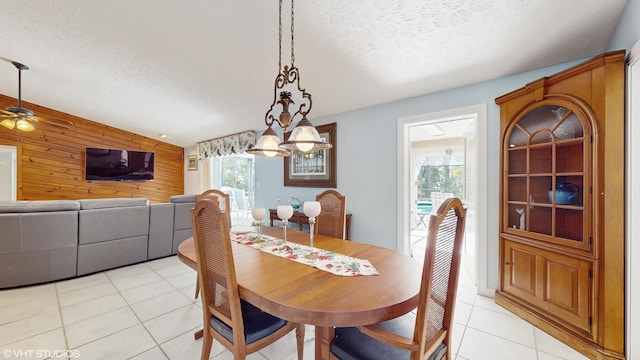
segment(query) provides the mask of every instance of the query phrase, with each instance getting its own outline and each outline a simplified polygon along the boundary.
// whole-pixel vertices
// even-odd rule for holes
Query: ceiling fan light
[[[1,125],[11,130],[15,127],[15,121],[11,119],[5,119],[1,121],[0,124]]]
[[[21,119],[16,122],[16,125],[19,130],[27,132],[30,131],[34,130],[34,126],[29,121],[22,119]]]

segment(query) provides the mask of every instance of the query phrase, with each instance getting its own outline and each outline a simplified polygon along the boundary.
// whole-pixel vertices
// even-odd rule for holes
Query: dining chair
[[[230,199],[229,194],[219,190],[215,189],[210,189],[205,191],[201,194],[196,196],[196,201],[207,198],[213,200],[226,215],[228,219],[231,228],[232,227],[230,204]],[[196,283],[195,298],[198,298],[200,290],[199,280]]]
[[[196,201],[206,198],[210,199],[215,201],[221,210],[221,211],[225,213],[229,221],[230,226],[232,226],[231,217],[231,212],[230,208],[227,204],[231,204],[229,194],[219,190],[215,189],[210,189],[205,191],[201,194],[196,197]]]
[[[337,238],[345,239],[346,207],[346,197],[342,195],[338,192],[333,190],[327,190],[315,196],[317,201],[319,201],[321,205],[321,212],[316,218],[315,233],[325,235]]]
[[[196,249],[199,279],[202,290],[203,320],[204,326],[201,359],[209,359],[213,338],[234,353],[234,359],[245,359],[246,355],[253,353],[275,342],[293,330],[296,330],[298,359],[303,359],[304,335],[304,324],[288,322],[265,312],[240,298],[230,237],[230,227],[228,218],[215,202],[209,199],[200,199],[192,211],[194,238]]]
[[[373,325],[335,329],[335,336],[331,346],[332,357],[343,360],[365,359],[370,360],[403,359],[420,360],[451,359],[451,332],[461,254],[461,249],[464,233],[466,211],[459,198],[449,198],[443,202],[435,215],[431,215],[417,310],[397,318]]]

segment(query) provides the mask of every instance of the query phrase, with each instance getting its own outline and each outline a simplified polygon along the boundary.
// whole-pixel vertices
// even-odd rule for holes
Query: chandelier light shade
[[[279,0],[279,51],[278,74],[275,80],[273,101],[265,116],[265,122],[267,129],[258,140],[254,148],[247,150],[251,154],[271,157],[278,156],[291,156],[290,150],[306,151],[330,149],[332,145],[322,140],[315,128],[307,118],[312,106],[311,94],[300,87],[300,75],[299,70],[294,64],[295,60],[294,49],[294,0],[291,0],[291,65],[282,66],[282,0]],[[271,126],[277,122],[285,134],[289,132],[289,128],[296,118],[301,118],[286,142],[282,142]],[[295,102],[292,91],[298,95]],[[280,114],[276,112],[281,109]]]
[[[281,143],[279,147],[289,150],[296,150],[304,152],[315,150],[323,150],[331,148],[332,145],[322,140],[318,132],[308,119],[304,115],[302,119],[291,133],[289,140]]]
[[[270,157],[281,156],[289,156],[290,152],[279,147],[280,139],[273,129],[272,129],[270,124],[267,129],[261,136],[258,140],[253,148],[247,150],[246,152],[256,155],[260,155]]]

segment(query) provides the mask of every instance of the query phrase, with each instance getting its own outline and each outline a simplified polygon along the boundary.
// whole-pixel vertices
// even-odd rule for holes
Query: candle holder
[[[288,225],[288,221],[293,215],[293,207],[290,205],[278,205],[277,209],[277,213],[278,217],[282,220],[284,239],[283,246],[286,245],[287,240],[286,239],[286,232]]]
[[[255,208],[253,209],[252,210],[252,216],[254,220],[254,225],[255,225],[257,229],[257,234],[258,232],[256,243],[260,243],[265,241],[262,238],[261,229],[262,225],[262,221],[266,216],[266,209],[264,208]]]
[[[316,217],[320,214],[321,210],[321,206],[320,202],[316,201],[305,201],[303,207],[303,211],[309,219],[310,231],[310,247],[313,248],[314,246],[314,232],[315,234],[314,226],[316,222]],[[318,256],[314,254],[312,248],[306,257],[310,259],[314,259]]]

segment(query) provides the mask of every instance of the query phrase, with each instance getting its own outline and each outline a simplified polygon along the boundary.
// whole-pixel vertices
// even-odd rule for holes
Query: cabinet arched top
[[[543,100],[531,103],[516,113],[508,123],[503,139],[505,148],[510,148],[535,145],[582,138],[588,138],[596,132],[597,126],[594,115],[589,106],[577,98],[565,95],[549,95]]]

